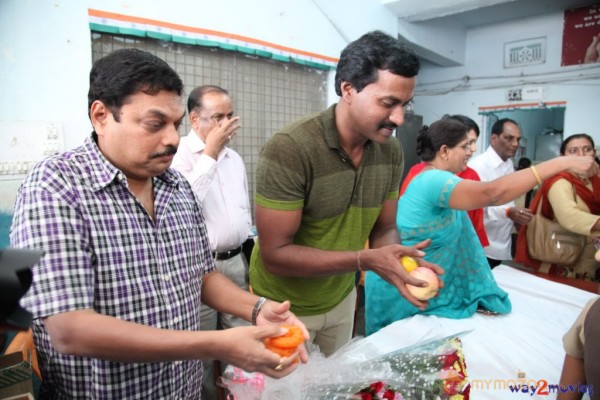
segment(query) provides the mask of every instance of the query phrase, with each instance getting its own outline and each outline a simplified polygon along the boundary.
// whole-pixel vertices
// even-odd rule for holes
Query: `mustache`
[[[399,126],[397,124],[387,121],[389,122],[384,122],[380,123],[380,124],[378,128],[379,129],[387,128],[391,129],[395,129]]]
[[[168,145],[165,149],[164,151],[156,153],[151,154],[150,157],[152,159],[176,154],[177,150],[177,147],[170,145]]]

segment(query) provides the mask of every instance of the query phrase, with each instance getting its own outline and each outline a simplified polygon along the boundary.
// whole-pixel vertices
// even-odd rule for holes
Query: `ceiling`
[[[466,29],[478,26],[531,17],[573,8],[577,8],[597,3],[597,0],[381,0],[381,3],[400,19],[413,23],[449,20],[462,24]]]

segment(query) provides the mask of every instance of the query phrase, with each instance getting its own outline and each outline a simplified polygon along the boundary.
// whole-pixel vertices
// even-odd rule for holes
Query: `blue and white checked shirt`
[[[34,314],[34,337],[43,376],[40,398],[133,399],[196,399],[200,397],[202,370],[201,361],[190,361],[155,363],[121,363],[59,354],[52,346],[47,332],[40,318],[74,310],[92,309],[102,314],[153,327],[177,330],[199,330],[201,277],[214,268],[200,204],[186,180],[177,172],[169,170],[154,178],[156,223],[129,190],[126,179],[101,153],[93,140],[89,137],[81,147],[49,158],[36,165],[19,189],[11,233],[12,247],[44,249],[45,255],[39,264],[33,267],[33,285],[22,301],[22,305]]]

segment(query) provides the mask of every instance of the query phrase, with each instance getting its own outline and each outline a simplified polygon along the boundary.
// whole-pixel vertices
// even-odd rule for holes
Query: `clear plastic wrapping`
[[[241,400],[307,400],[382,399],[448,399],[453,400],[468,399],[470,389],[461,341],[455,336],[424,342],[386,354],[378,354],[377,349],[362,338],[357,338],[328,358],[324,357],[316,348],[310,348],[309,362],[300,366],[291,374],[279,380],[266,377],[258,373],[248,373],[232,366],[228,366],[222,378],[221,384],[230,390],[230,399]]]

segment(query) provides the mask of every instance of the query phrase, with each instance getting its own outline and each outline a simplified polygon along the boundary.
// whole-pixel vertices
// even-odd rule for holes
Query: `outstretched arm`
[[[569,170],[580,175],[589,176],[596,175],[599,170],[594,158],[573,156],[569,157],[561,156],[541,163],[534,167],[512,173],[488,182],[480,182],[469,180],[463,180],[457,184],[450,197],[449,206],[454,209],[467,210],[505,204],[530,190],[538,184],[534,170],[538,173],[542,181],[560,172]]]

